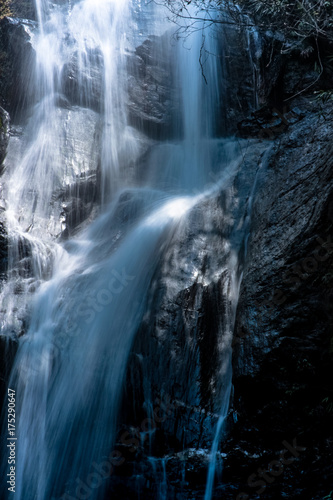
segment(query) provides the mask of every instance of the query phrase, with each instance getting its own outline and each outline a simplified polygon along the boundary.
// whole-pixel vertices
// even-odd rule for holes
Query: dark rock
[[[80,229],[82,229],[82,224],[87,224],[90,215],[91,215],[97,200],[98,192],[96,179],[96,175],[92,175],[86,179],[84,175],[81,179],[77,179],[77,181],[74,185],[69,187],[65,196],[66,201],[63,202],[62,207],[63,209],[60,215],[63,225],[62,237],[66,238],[72,236]]]
[[[174,135],[177,121],[179,106],[179,102],[175,97],[176,93],[175,91],[174,76],[172,72],[172,65],[170,60],[165,59],[165,54],[170,52],[163,49],[164,45],[168,43],[168,36],[159,37],[155,36],[147,40],[140,46],[136,48],[134,55],[128,56],[127,66],[129,75],[128,84],[128,105],[130,123],[154,138],[165,138]]]
[[[73,54],[70,61],[64,65],[61,78],[63,91],[65,95],[71,104],[88,107],[99,112],[102,109],[104,100],[103,57],[100,49],[92,49],[81,54],[77,51]]]
[[[37,19],[37,15],[35,1],[33,0],[11,0],[11,12],[12,10],[14,16],[23,19],[28,19],[36,21]]]
[[[179,89],[179,84],[173,70],[172,61],[165,58],[165,54],[169,54],[171,50],[163,50],[163,46],[169,42],[168,36],[159,37],[155,36],[145,41],[141,46],[137,47],[134,56],[128,56],[128,72],[130,76],[128,83],[129,102],[128,103],[130,122],[153,138],[162,139],[175,136],[179,137],[182,128],[180,108],[180,92],[187,89]],[[255,39],[244,30],[240,30],[233,26],[223,27],[223,45],[217,46],[218,54],[217,71],[219,75],[220,101],[216,105],[219,109],[214,127],[214,133],[218,136],[233,133],[236,129],[237,123],[257,108],[256,100],[257,72],[255,68],[260,51],[259,40]],[[202,68],[203,78],[206,78],[204,64]],[[247,48],[247,40],[250,36],[250,49]],[[203,60],[207,56],[203,47]],[[239,47],[244,47],[240,53]]]
[[[321,78],[321,73],[319,65],[316,71],[314,68],[314,62],[310,61],[307,59],[303,60],[290,58],[286,62],[283,77],[283,88],[285,96],[288,97],[294,96],[300,92],[304,92],[307,88],[312,92],[323,88],[323,78]]]
[[[332,85],[333,69],[329,59],[331,48],[322,41],[316,41],[309,38],[297,44],[292,39],[286,40],[285,36],[279,33],[267,31],[259,34],[263,49],[257,63],[259,70],[257,91],[259,107],[277,108],[281,112],[287,101],[301,94],[307,95],[317,91],[330,89]]]
[[[8,263],[8,243],[7,232],[5,222],[1,212],[1,206],[0,208],[0,284],[2,279],[4,279],[5,276],[7,271]]]
[[[239,217],[251,189],[251,181],[254,182],[255,168],[248,172],[247,184],[242,193],[242,202],[236,205],[236,199],[232,197],[230,189],[222,192],[216,197],[195,207],[175,233],[163,257],[159,274],[154,279],[146,317],[138,334],[131,363],[132,377],[129,373],[128,389],[134,393],[138,407],[129,409],[130,414],[140,414],[140,408],[146,396],[140,388],[150,385],[152,394],[160,398],[161,391],[169,395],[172,400],[182,402],[164,425],[162,431],[173,438],[173,447],[181,451],[182,446],[197,447],[211,442],[218,416],[220,405],[220,387],[218,346],[226,333],[222,318],[226,315],[229,305],[225,302],[223,290],[230,286],[231,275],[226,269],[231,250],[226,243],[234,223],[234,217]],[[238,235],[234,234],[233,239],[235,245],[239,246]],[[165,377],[165,373],[172,373],[171,379]],[[157,360],[155,356],[156,352],[160,353]],[[132,400],[131,394],[125,400]],[[258,154],[259,146],[254,148]],[[233,214],[227,218],[226,213]],[[239,189],[236,182],[235,189]]]
[[[248,155],[238,172],[212,199],[199,203],[178,226],[164,251],[159,272],[154,277],[146,314],[132,349],[132,354],[129,363],[121,420],[124,425],[119,434],[128,440],[136,433],[140,432],[138,443],[143,443],[134,451],[124,452],[126,459],[125,469],[117,469],[117,476],[110,487],[113,499],[126,490],[127,498],[137,498],[133,471],[140,467],[143,482],[140,491],[145,498],[155,498],[161,478],[162,463],[165,458],[168,481],[168,498],[201,498],[204,494],[208,459],[207,454],[213,439],[219,415],[223,382],[220,376],[222,361],[219,348],[227,333],[228,324],[225,320],[230,304],[225,298],[224,290],[231,286],[231,277],[228,269],[228,261],[233,250],[243,252],[244,239],[250,211],[251,193],[260,159],[266,148],[266,144],[254,141],[248,145]],[[147,417],[152,428],[149,435],[142,433],[147,426]],[[152,459],[156,463],[157,475],[153,471]],[[233,226],[241,229],[232,231]]]
[[[4,109],[0,107],[0,176],[2,172],[2,164],[5,158],[7,152],[7,148],[9,140],[9,132],[10,120],[9,115]]]
[[[278,459],[286,441],[291,444],[295,441],[301,450],[293,465],[284,467],[282,474],[266,485],[265,498],[275,500],[282,498],[318,500],[331,492],[333,481],[330,465],[332,461],[332,391],[328,382],[332,377],[332,299],[333,163],[331,132],[333,121],[333,106],[327,106],[325,120],[307,100],[300,100],[293,112],[295,121],[301,115],[305,115],[302,121],[294,123],[265,154],[258,174],[251,218],[251,230],[243,272],[233,345],[234,385],[233,404],[227,420],[227,438],[221,445],[223,454],[217,461],[224,466],[222,477],[217,473],[214,498],[235,499],[241,491],[250,496],[254,492],[248,485],[248,478],[260,469],[267,470],[271,462]],[[129,498],[136,498],[138,487],[147,499],[156,497],[157,484],[163,482],[163,459],[167,474],[167,498],[201,498],[204,494],[208,455],[198,458],[191,473],[192,461],[180,459],[181,450],[192,447],[209,449],[215,422],[216,398],[219,388],[216,378],[216,344],[223,332],[218,324],[226,306],[219,291],[228,278],[223,271],[223,238],[228,237],[242,255],[241,237],[230,233],[224,217],[228,206],[234,223],[239,215],[229,206],[237,192],[242,201],[239,210],[243,213],[250,209],[249,187],[253,185],[258,161],[266,146],[262,141],[262,149],[252,153],[234,181],[233,197],[229,199],[227,190],[217,198],[196,207],[176,232],[164,257],[160,275],[155,277],[147,314],[137,337],[129,364],[127,387],[122,416],[129,427],[142,432],[141,424],[162,401],[165,419],[156,423],[149,440],[128,456],[125,469],[117,472],[111,491],[114,499],[125,491]],[[140,486],[133,480],[139,462],[142,466]],[[196,268],[205,281],[193,279]],[[238,190],[248,181],[247,194]],[[155,470],[147,456],[155,456]]]
[[[277,340],[274,333],[287,329],[290,321],[294,321],[296,309],[304,309],[299,301],[301,296],[304,301],[306,291],[311,297],[311,308],[319,299],[323,308],[322,300],[315,296],[318,281],[326,274],[329,258],[320,262],[320,257],[315,258],[321,250],[325,253],[325,241],[329,240],[332,223],[329,209],[333,194],[331,130],[332,106],[327,112],[326,121],[316,114],[309,115],[289,131],[275,147],[269,161],[266,173],[262,175],[260,189],[266,196],[258,196],[254,205],[252,230],[249,242],[249,256],[245,270],[238,311],[238,333],[241,338],[241,326],[246,331],[250,328],[254,335],[247,336],[242,345],[241,351],[246,350],[238,359],[238,368],[242,373],[256,369],[251,364],[254,358],[248,349],[260,350],[263,356],[270,343],[276,344]],[[277,295],[270,301],[274,291]],[[281,325],[281,314],[285,322]],[[266,345],[258,343],[260,338]],[[279,289],[281,297],[277,298]],[[263,332],[271,332],[268,336]]]
[[[281,111],[275,108],[271,109],[267,107],[261,108],[260,110],[253,112],[251,116],[237,124],[238,132],[241,137],[255,137],[261,139],[273,139],[282,133],[286,131],[289,126],[303,119],[305,116],[304,112],[300,111],[297,107],[290,109],[285,105]]]
[[[219,127],[219,132],[221,135],[233,133],[238,129],[236,124],[258,108],[257,95],[260,82],[260,63],[262,49],[261,44],[261,40],[254,31],[245,29],[240,29],[236,26],[223,26],[223,35],[220,50],[220,57],[223,77],[220,83],[222,95],[219,113],[220,120]],[[245,25],[247,20],[242,20]]]
[[[4,107],[10,113],[11,119],[15,121],[22,116],[34,98],[35,92],[32,83],[32,75],[34,74],[35,60],[35,52],[31,44],[31,30],[35,29],[36,25],[33,21],[23,20],[11,18],[3,18],[0,23],[0,56],[1,60],[0,71],[0,102]]]
[[[6,402],[7,398],[5,398],[11,370],[14,360],[18,346],[17,341],[8,337],[0,335],[0,361],[1,359],[0,368],[0,415],[4,415],[2,406],[3,402]]]
[[[333,107],[328,105],[323,119],[314,107],[301,122],[291,127],[274,147],[268,161],[266,171],[261,174],[253,209],[252,226],[247,259],[240,294],[234,340],[234,374],[235,396],[234,407],[239,418],[230,435],[229,450],[224,481],[243,484],[243,491],[252,494],[246,479],[260,467],[264,467],[279,454],[284,439],[292,442],[295,437],[304,448],[294,466],[285,470],[283,476],[267,487],[267,498],[322,498],[332,490],[333,479],[332,472],[327,465],[332,462],[332,419],[330,403],[333,399],[332,387],[327,383],[332,377],[332,261],[333,153],[331,135],[333,120]],[[237,444],[258,458],[235,456]]]

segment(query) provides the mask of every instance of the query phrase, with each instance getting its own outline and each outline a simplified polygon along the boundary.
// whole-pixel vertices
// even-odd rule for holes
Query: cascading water
[[[238,145],[228,146],[234,161],[227,165],[221,159],[227,143],[214,137],[214,109],[223,97],[219,89],[220,66],[214,56],[209,56],[202,69],[197,60],[202,44],[202,33],[200,29],[175,49],[169,44],[167,57],[174,58],[176,88],[180,88],[182,132],[176,141],[154,144],[149,151],[144,185],[138,186],[127,173],[127,165],[140,162],[143,134],[129,125],[126,86],[128,55],[134,51],[138,14],[146,8],[146,15],[154,19],[153,5],[143,6],[139,0],[86,0],[70,3],[36,0],[39,24],[31,35],[37,58],[33,76],[35,97],[24,131],[22,150],[18,156],[13,139],[9,148],[5,178],[10,257],[8,280],[1,291],[4,334],[21,334],[29,317],[29,328],[21,340],[9,384],[17,393],[17,429],[16,498],[20,500],[45,500],[71,493],[70,498],[83,498],[81,480],[89,476],[92,464],[99,463],[108,457],[114,443],[121,391],[130,350],[145,309],[146,299],[152,277],[181,217],[200,201],[218,192],[226,181],[234,176],[240,163]],[[56,239],[62,234],[61,199],[56,193],[63,193],[92,172],[92,164],[99,170],[102,214],[76,238],[63,243]],[[224,419],[228,409],[231,386],[231,341],[238,287],[236,254],[231,253],[228,262],[231,277],[225,290],[230,305],[225,328],[226,334],[220,346],[220,371],[222,391],[220,417],[213,447],[205,500],[210,500],[213,484],[216,452]],[[89,498],[104,498],[105,483],[91,488]],[[65,88],[69,85],[74,104],[63,103]],[[212,173],[221,175],[218,183],[206,189]],[[213,37],[206,37],[210,54],[217,51]],[[162,494],[166,496],[167,486],[164,460]],[[24,269],[24,251],[30,264]],[[75,150],[78,142],[82,143],[79,155]],[[202,70],[206,72],[207,85],[202,76]]]

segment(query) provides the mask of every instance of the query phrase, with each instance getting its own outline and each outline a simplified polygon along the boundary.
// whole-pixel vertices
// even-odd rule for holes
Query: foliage
[[[330,100],[333,100],[333,90],[329,90],[325,91],[321,90],[319,91],[315,91],[314,94],[316,95],[316,99],[321,101],[323,104],[327,104]]]
[[[6,16],[10,16],[11,14],[11,7],[10,9],[11,4],[11,0],[0,0],[0,19],[4,18]]]
[[[333,414],[333,401],[329,398],[331,397],[325,397],[322,401],[322,403],[324,403],[326,407],[326,411],[331,414]]]
[[[161,3],[167,6],[174,20],[180,25],[187,26],[187,29],[195,27],[196,22],[204,20],[207,24],[214,23],[231,24],[248,24],[244,17],[244,13],[248,14],[256,25],[267,30],[278,31],[288,39],[299,43],[309,38],[323,38],[333,41],[333,0],[214,0],[160,0],[156,3]]]
[[[303,40],[310,37],[316,37],[329,38],[333,41],[333,2],[324,0],[243,0],[238,3],[252,12],[256,20],[267,28],[283,32],[287,37],[292,36],[296,39]]]

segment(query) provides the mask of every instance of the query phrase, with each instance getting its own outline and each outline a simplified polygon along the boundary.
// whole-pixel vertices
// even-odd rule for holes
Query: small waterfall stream
[[[172,61],[176,88],[179,92],[181,125],[174,123],[174,130],[182,130],[175,139],[153,143],[146,155],[144,180],[135,181],[129,173],[129,165],[139,165],[143,144],[151,144],[142,131],[132,127],[129,120],[127,84],[130,56],[134,52],[139,32],[150,22],[157,30],[170,28],[162,8],[136,0],[86,0],[67,2],[36,1],[39,25],[30,33],[37,60],[31,76],[35,97],[24,125],[21,151],[17,151],[17,141],[11,139],[6,165],[6,207],[10,252],[8,280],[1,291],[1,328],[4,335],[22,335],[9,383],[17,393],[17,429],[16,500],[46,500],[77,491],[79,478],[87,478],[93,462],[99,462],[108,455],[114,443],[121,395],[130,350],[144,313],[151,280],[179,223],[198,203],[215,195],[234,178],[242,160],[238,143],[217,137],[215,114],[223,101],[223,90],[219,85],[222,69],[215,55],[218,51],[215,38],[205,31],[207,57],[201,69],[198,60],[203,34],[198,29],[184,41],[167,45],[163,57]],[[237,252],[228,255],[229,279],[225,289],[228,312],[224,320],[225,335],[219,347],[221,384],[220,415],[212,448],[205,500],[211,500],[218,446],[228,408],[232,384],[231,345],[239,285]],[[76,236],[65,241],[63,236],[62,199],[59,193],[64,193],[96,171],[99,183],[99,203],[93,221]],[[163,479],[159,497],[167,498],[166,461],[162,459]],[[102,499],[107,485],[91,489],[90,499]],[[75,104],[64,103],[65,85],[69,86]],[[219,179],[212,188],[209,181],[212,173]]]

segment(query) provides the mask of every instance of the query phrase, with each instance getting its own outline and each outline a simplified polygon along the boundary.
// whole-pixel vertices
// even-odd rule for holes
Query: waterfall
[[[89,499],[103,498],[108,483],[93,484],[93,466],[107,460],[115,440],[120,401],[129,353],[144,313],[151,281],[180,222],[197,204],[214,195],[234,178],[241,162],[238,144],[218,138],[215,113],[224,98],[219,84],[221,65],[214,55],[218,50],[213,32],[205,31],[207,56],[201,68],[198,60],[203,38],[203,27],[175,46],[169,41],[161,54],[174,68],[174,93],[178,92],[180,121],[174,116],[173,136],[162,142],[146,138],[144,128],[131,125],[128,109],[128,71],[142,28],[170,29],[165,12],[151,3],[144,4],[139,0],[86,0],[67,2],[36,1],[39,25],[30,32],[36,59],[28,85],[34,89],[28,116],[23,124],[23,136],[19,152],[14,137],[10,142],[5,176],[7,221],[10,244],[9,277],[1,292],[2,308],[1,326],[3,334],[21,336],[9,386],[15,388],[17,396],[16,500],[44,500],[54,498],[83,498],[80,488],[87,477],[91,478]],[[215,467],[215,458],[231,392],[231,341],[239,283],[237,253],[232,251],[227,259],[230,277],[224,289],[229,306],[224,328],[226,332],[219,347],[221,388],[219,395],[220,416],[214,441],[205,500],[211,499]],[[66,193],[74,193],[79,200],[88,181],[94,174],[98,184],[97,209],[91,213],[91,222],[76,235],[66,240],[63,215]],[[131,165],[139,169],[145,145],[145,173],[140,179],[130,172]],[[166,466],[163,458],[163,484],[159,497],[165,498],[167,487]],[[211,186],[211,173],[219,180]]]

